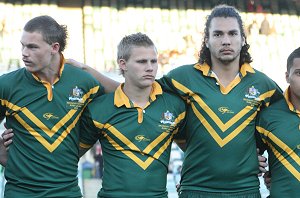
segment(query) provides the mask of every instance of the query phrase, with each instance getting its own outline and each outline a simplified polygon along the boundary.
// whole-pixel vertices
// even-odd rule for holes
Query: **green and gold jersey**
[[[96,99],[86,108],[85,113],[89,115],[91,119],[83,120],[83,127],[90,130],[90,134],[82,133],[81,145],[84,149],[92,146],[99,138],[102,148],[104,163],[104,170],[102,184],[102,189],[98,192],[98,197],[124,197],[129,198],[133,197],[140,198],[167,197],[166,185],[171,145],[174,137],[179,134],[179,127],[184,124],[185,112],[185,103],[178,96],[163,92],[159,84],[155,82],[147,105],[143,108],[137,106],[132,103],[122,90],[122,85],[113,93],[105,95]]]
[[[268,152],[268,157],[270,169],[272,176],[270,194],[272,198],[280,198],[284,197],[293,198],[298,198],[300,190],[300,112],[294,108],[289,99],[288,89],[285,93],[285,98],[277,102],[261,112],[258,119],[256,129],[261,135],[262,140],[266,144]]]
[[[40,80],[34,75],[23,68],[1,76],[0,79],[0,114],[2,118],[6,117],[6,123],[8,128],[12,128],[14,132],[13,142],[10,146],[8,159],[5,173],[5,177],[7,181],[5,188],[5,198],[59,198],[77,198],[82,196],[78,185],[77,170],[79,157],[78,153],[80,124],[79,120],[86,105],[95,97],[102,94],[102,89],[97,81],[89,74],[67,64],[62,64],[60,71],[60,76],[53,85]]]
[[[254,132],[255,132],[255,119],[259,110],[264,107],[269,105],[274,99],[282,97],[281,90],[275,83],[262,73],[253,69],[249,64],[242,65],[239,73],[235,79],[225,88],[221,84],[216,76],[207,64],[202,65],[197,64],[193,65],[187,65],[176,68],[160,80],[164,89],[172,90],[185,99],[188,104],[187,115],[187,120],[185,129],[187,141],[185,156],[183,164],[181,184],[181,190],[192,190],[210,192],[224,192],[226,193],[258,190],[259,186],[259,182],[257,176],[259,170]]]

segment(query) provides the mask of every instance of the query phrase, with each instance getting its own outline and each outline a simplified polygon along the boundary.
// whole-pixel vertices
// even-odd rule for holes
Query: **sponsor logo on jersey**
[[[69,100],[72,101],[77,101],[82,103],[83,102],[82,98],[83,94],[83,91],[79,88],[77,86],[74,88],[73,89],[69,95]]]
[[[219,107],[218,110],[219,111],[223,114],[227,113],[231,114],[235,113],[232,111],[227,107]]]
[[[165,124],[175,124],[174,120],[174,116],[173,113],[172,113],[167,110],[164,114],[163,112],[162,118],[160,122],[160,123]]]
[[[248,93],[245,94],[245,97],[251,99],[256,99],[260,96],[260,92],[257,90],[259,89],[257,89],[253,86],[248,89]]]
[[[140,141],[138,142],[145,141],[150,141],[150,139],[145,137],[144,135],[137,135],[136,137],[135,135],[135,140]]]
[[[53,113],[46,113],[42,115],[44,116],[43,117],[48,120],[53,119],[59,119],[59,117],[54,115]]]

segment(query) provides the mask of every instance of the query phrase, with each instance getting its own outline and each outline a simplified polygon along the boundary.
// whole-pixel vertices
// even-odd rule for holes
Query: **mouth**
[[[31,64],[33,62],[23,59],[22,59],[24,63],[26,66]]]
[[[234,52],[232,49],[226,48],[225,49],[221,49],[220,52],[224,54],[230,54]]]
[[[148,79],[153,79],[156,78],[152,75],[144,75],[143,78]]]

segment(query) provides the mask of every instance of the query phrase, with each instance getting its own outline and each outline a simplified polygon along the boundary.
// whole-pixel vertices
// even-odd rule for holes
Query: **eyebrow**
[[[217,33],[222,33],[226,31],[219,30],[215,30],[212,32]],[[232,29],[234,30],[230,30],[227,32],[232,33],[238,32],[238,30],[236,29]]]

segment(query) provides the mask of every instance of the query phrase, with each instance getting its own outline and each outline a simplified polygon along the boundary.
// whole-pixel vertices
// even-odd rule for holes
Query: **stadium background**
[[[0,72],[4,73],[22,67],[20,38],[23,26],[31,18],[40,15],[49,15],[56,19],[59,23],[67,25],[69,34],[68,44],[64,54],[66,58],[72,58],[92,66],[110,76],[122,81],[121,77],[117,75],[116,54],[117,44],[123,36],[137,32],[144,32],[154,40],[159,52],[159,69],[158,76],[165,74],[170,70],[183,64],[193,63],[197,61],[200,48],[202,42],[205,18],[210,13],[210,9],[217,4],[224,3],[236,6],[241,12],[248,41],[250,45],[250,52],[254,60],[251,66],[265,73],[279,84],[283,90],[287,87],[284,75],[287,57],[299,44],[300,22],[299,18],[300,10],[300,0],[196,0],[67,0],[0,0]],[[84,160],[92,160],[92,157],[85,156]]]

